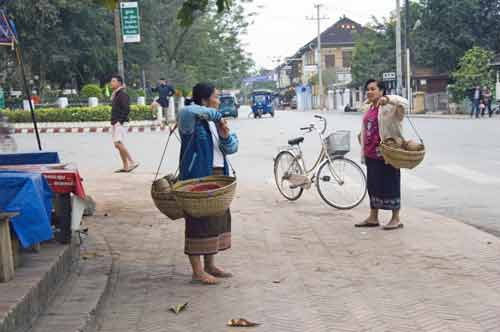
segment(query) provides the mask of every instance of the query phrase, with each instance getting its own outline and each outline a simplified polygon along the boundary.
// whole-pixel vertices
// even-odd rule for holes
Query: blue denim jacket
[[[180,179],[184,180],[212,175],[213,169],[213,141],[209,126],[207,121],[219,122],[222,118],[222,114],[214,109],[196,105],[189,105],[182,109],[179,115],[179,131],[181,135],[180,174]],[[235,154],[238,149],[238,139],[235,133],[231,133],[227,139],[220,138],[220,148],[224,155]],[[225,160],[224,174],[228,175],[229,171],[227,161]]]

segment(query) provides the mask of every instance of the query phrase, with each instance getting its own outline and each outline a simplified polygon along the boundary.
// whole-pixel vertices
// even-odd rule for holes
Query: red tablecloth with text
[[[76,166],[71,164],[43,164],[39,165],[10,165],[0,166],[0,170],[7,170],[22,171],[40,173],[45,177],[51,188],[55,193],[63,194],[72,193],[83,199],[85,198],[85,193],[81,177]]]

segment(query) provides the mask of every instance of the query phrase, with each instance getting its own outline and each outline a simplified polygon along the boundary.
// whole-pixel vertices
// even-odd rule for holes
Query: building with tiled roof
[[[334,71],[337,79],[337,84],[344,85],[348,84],[352,80],[351,71],[351,61],[355,44],[355,35],[363,32],[365,28],[358,23],[344,16],[339,20],[321,33],[321,58],[323,70]],[[307,83],[313,76],[317,74],[317,61],[316,57],[317,38],[314,38],[298,50],[291,58],[296,59],[291,65],[293,68],[290,73],[292,83]]]

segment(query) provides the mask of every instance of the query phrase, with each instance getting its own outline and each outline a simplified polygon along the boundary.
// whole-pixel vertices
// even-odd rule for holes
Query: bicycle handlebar
[[[322,130],[321,131],[322,136],[326,131],[327,127],[327,121],[325,117],[321,115],[320,115],[317,114],[313,116],[323,122],[324,125]]]

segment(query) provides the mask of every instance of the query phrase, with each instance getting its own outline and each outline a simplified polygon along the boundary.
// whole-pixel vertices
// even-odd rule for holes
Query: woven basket
[[[389,145],[383,142],[380,145],[380,150],[386,163],[391,165],[396,168],[403,168],[412,169],[421,163],[424,158],[425,154],[425,148],[420,151],[409,151]]]
[[[172,220],[182,219],[184,216],[183,210],[179,206],[176,200],[174,193],[171,189],[169,182],[171,178],[168,174],[166,177],[154,181],[151,187],[151,196],[153,200],[156,207],[165,215]]]
[[[177,182],[173,187],[175,197],[180,208],[187,214],[196,218],[218,216],[224,215],[229,208],[234,198],[237,184],[236,178],[227,176],[210,176],[199,179],[195,179]],[[197,184],[202,184],[204,183],[215,183],[222,187],[214,190],[199,192],[193,192],[189,191],[189,188]]]

